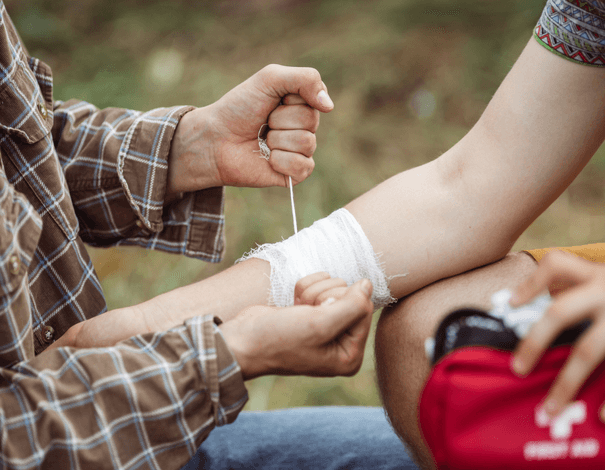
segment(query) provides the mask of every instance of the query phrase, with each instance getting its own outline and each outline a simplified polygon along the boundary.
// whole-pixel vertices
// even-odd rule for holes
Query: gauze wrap
[[[346,281],[347,285],[351,285],[361,279],[366,278],[372,282],[373,288],[372,300],[376,309],[383,307],[395,301],[390,292],[387,279],[377,256],[359,224],[347,209],[339,209],[327,217],[317,221],[311,226],[300,231],[297,235],[275,244],[265,244],[244,255],[238,262],[251,258],[258,258],[268,261],[271,266],[270,280],[271,284],[270,301],[275,306],[289,306],[294,304],[294,291],[296,282],[306,275],[321,271],[328,272],[331,277],[337,277]]]

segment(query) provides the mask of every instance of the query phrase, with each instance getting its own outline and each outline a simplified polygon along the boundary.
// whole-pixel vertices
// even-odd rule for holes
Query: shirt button
[[[54,335],[55,332],[53,327],[46,325],[48,326],[44,326],[42,331],[43,333],[43,338],[45,342],[49,343],[53,341]]]
[[[140,229],[144,228],[144,224],[143,223],[139,218],[135,223],[137,227],[142,228]]]
[[[21,264],[19,257],[15,255],[12,255],[9,259],[9,268],[11,273],[15,275],[19,273],[20,268]]]
[[[45,118],[46,118],[48,113],[47,110],[46,106],[44,102],[39,102],[38,107],[41,115]]]

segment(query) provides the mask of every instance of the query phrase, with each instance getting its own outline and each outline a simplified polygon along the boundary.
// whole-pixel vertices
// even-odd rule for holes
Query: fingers
[[[315,304],[318,305],[330,304],[335,301],[341,299],[346,293],[349,287],[337,287],[332,289],[325,291],[318,295],[315,301]]]
[[[602,295],[589,287],[574,290],[560,295],[544,314],[541,320],[532,326],[528,334],[517,347],[514,356],[513,369],[515,373],[522,376],[527,375],[535,366],[545,351],[561,332],[573,325],[585,319],[593,313]]]
[[[317,320],[321,326],[321,330],[327,340],[335,339],[339,337],[367,316],[371,316],[373,309],[373,304],[370,299],[372,291],[372,283],[365,279],[359,281],[350,287],[341,299],[329,305],[320,307],[324,314]]]
[[[331,278],[329,274],[325,272],[318,272],[305,277],[299,280],[295,287],[294,304],[321,305],[329,299],[332,301],[342,298],[348,290],[346,282],[339,278]]]
[[[300,299],[304,291],[309,288],[313,284],[330,278],[329,273],[325,272],[319,272],[308,275],[302,278],[296,283],[294,296],[295,300],[295,304],[301,304]]]
[[[553,251],[545,256],[540,262],[536,271],[517,288],[510,300],[511,306],[516,307],[526,303],[542,292],[547,289],[560,291],[587,280],[591,274],[593,263],[564,252],[558,251]]]
[[[312,157],[316,149],[316,138],[315,134],[307,130],[297,129],[292,130],[271,130],[267,136],[267,144],[272,151],[277,149],[289,152],[298,153],[308,157]]]
[[[314,133],[319,125],[319,112],[304,104],[303,98],[297,95],[287,95],[283,100],[284,104],[276,108],[269,116],[268,125],[271,130],[267,136],[267,144],[271,151],[269,162],[273,170],[281,174],[292,177],[298,183],[306,179],[313,171],[315,164],[312,158],[316,148],[316,138]]]
[[[294,94],[290,94],[285,96],[282,98],[282,104],[286,105],[299,104],[306,104],[306,102],[300,95]]]
[[[337,374],[345,376],[353,376],[360,370],[363,361],[365,346],[370,331],[372,320],[372,315],[366,315],[338,338],[337,343],[338,347],[336,351]]]
[[[295,129],[306,130],[312,133],[316,132],[319,125],[319,112],[304,104],[296,104],[294,105],[282,105],[277,107],[269,116],[268,125],[271,129],[282,130],[291,130]]]
[[[310,305],[318,305],[331,296],[335,298],[334,295],[328,294],[328,296],[322,295],[327,292],[331,292],[336,289],[343,288],[346,290],[347,285],[345,281],[339,278],[329,278],[331,279],[326,279],[313,284],[302,293],[300,297],[300,303]],[[340,294],[339,298],[343,296]]]
[[[580,389],[582,385],[594,370],[602,361],[605,356],[605,343],[602,338],[605,338],[605,322],[601,322],[591,327],[581,338],[576,344],[564,367],[555,380],[544,403],[544,409],[550,416],[555,416],[561,412],[568,403],[572,401]]]
[[[306,179],[313,171],[315,164],[314,160],[294,153],[281,150],[272,150],[271,153],[269,162],[273,170],[282,175],[293,177],[293,183],[297,184]]]
[[[299,95],[312,107],[322,112],[329,112],[335,107],[327,92],[327,88],[321,79],[319,72],[313,68],[291,67],[287,67],[273,64],[265,67],[255,76],[258,86],[268,94],[274,97],[280,98],[290,94],[295,94]]]

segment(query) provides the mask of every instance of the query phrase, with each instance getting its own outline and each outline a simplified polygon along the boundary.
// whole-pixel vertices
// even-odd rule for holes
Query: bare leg
[[[379,385],[384,405],[393,426],[398,434],[410,447],[422,468],[434,468],[432,457],[419,431],[417,408],[420,394],[429,372],[429,365],[424,352],[424,340],[432,335],[443,317],[457,308],[469,306],[489,309],[491,294],[503,288],[513,288],[536,269],[536,262],[527,253],[510,253],[500,261],[432,284],[402,299],[394,306],[384,310],[378,325],[376,339],[376,365]]]

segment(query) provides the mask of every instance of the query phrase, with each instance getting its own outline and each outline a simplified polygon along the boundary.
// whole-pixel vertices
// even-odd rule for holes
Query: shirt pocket
[[[9,79],[0,85],[0,104],[2,108],[0,115],[0,140],[5,160],[5,170],[10,183],[14,185],[16,190],[24,194],[46,223],[46,217],[50,216],[68,239],[72,240],[76,238],[79,228],[77,219],[53,141],[51,131],[53,122],[52,101],[52,74],[49,66],[36,59],[23,57],[15,60]]]
[[[32,68],[21,59],[16,59],[10,64],[9,78],[5,80],[0,89],[0,104],[2,108],[0,115],[0,129],[10,136],[15,137],[26,144],[34,144],[50,133],[53,124],[52,107],[52,75],[48,66],[37,59],[29,59]]]

